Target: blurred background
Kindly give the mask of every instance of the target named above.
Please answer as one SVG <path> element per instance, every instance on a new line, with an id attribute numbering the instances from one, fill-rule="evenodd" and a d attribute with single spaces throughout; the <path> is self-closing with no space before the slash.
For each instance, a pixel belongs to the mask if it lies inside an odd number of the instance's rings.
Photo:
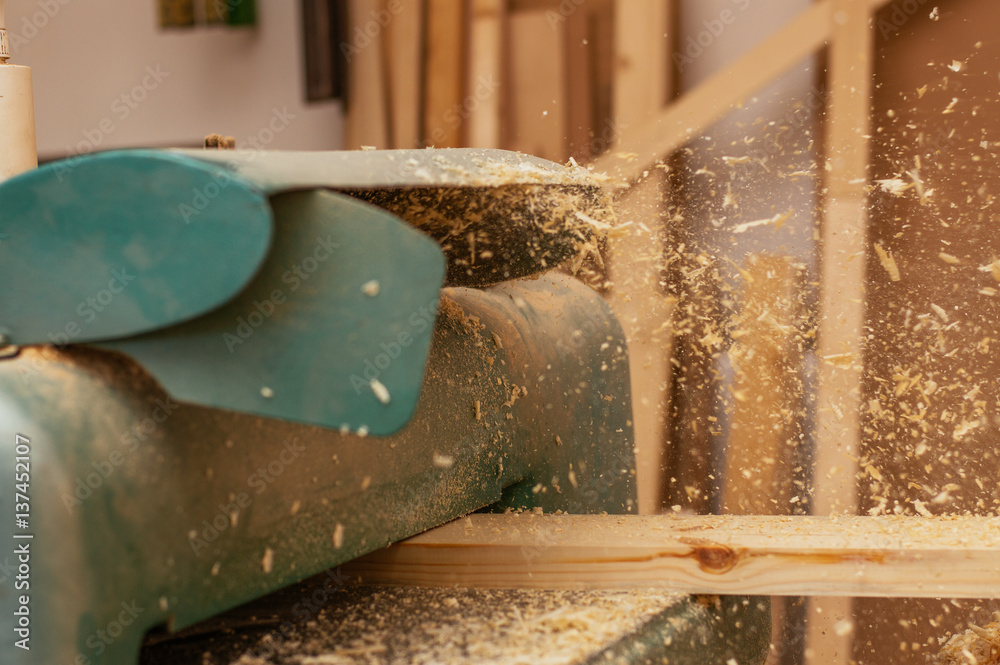
<path id="1" fill-rule="evenodd" d="M 490 147 L 518 150 L 562 163 L 573 160 L 610 176 L 621 228 L 587 279 L 611 301 L 629 335 L 642 512 L 765 514 L 995 514 L 1000 501 L 998 319 L 997 149 L 1000 144 L 1000 10 L 994 0 L 176 0 L 8 0 L 8 31 L 13 62 L 33 67 L 39 157 L 46 161 L 110 148 L 200 146 L 209 132 L 233 137 L 243 149 L 324 150 L 363 148 Z M 997 602 L 776 598 L 772 663 L 923 663 L 941 636 L 988 619 Z"/>

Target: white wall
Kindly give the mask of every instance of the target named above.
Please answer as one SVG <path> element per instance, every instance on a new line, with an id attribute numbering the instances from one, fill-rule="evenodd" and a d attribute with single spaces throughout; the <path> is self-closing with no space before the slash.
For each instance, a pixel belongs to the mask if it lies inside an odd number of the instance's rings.
<path id="1" fill-rule="evenodd" d="M 237 137 L 237 143 L 259 138 L 270 149 L 336 149 L 342 145 L 342 115 L 339 102 L 305 103 L 300 7 L 298 0 L 258 0 L 258 26 L 254 29 L 208 28 L 162 31 L 157 26 L 157 0 L 8 0 L 7 23 L 14 63 L 33 67 L 38 148 L 41 158 L 62 157 L 96 148 L 196 145 L 212 131 Z"/>

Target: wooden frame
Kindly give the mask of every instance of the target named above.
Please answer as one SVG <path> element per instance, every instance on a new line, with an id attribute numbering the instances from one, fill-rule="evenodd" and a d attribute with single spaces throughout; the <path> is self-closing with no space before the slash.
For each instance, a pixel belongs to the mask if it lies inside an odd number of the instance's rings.
<path id="1" fill-rule="evenodd" d="M 1000 597 L 1000 518 L 960 517 L 945 520 L 905 517 L 646 516 L 550 515 L 524 514 L 474 514 L 370 554 L 345 566 L 344 571 L 369 583 L 492 588 L 593 588 L 606 589 L 657 588 L 673 592 L 727 594 L 894 597 Z"/>

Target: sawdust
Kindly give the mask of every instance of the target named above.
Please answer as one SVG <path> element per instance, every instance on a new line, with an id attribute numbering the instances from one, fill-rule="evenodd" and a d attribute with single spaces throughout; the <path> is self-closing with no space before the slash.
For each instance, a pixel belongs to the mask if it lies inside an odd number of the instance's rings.
<path id="1" fill-rule="evenodd" d="M 993 614 L 997 619 L 983 628 L 971 623 L 966 631 L 947 637 L 940 638 L 941 649 L 939 654 L 928 656 L 927 662 L 932 665 L 997 665 L 1000 661 L 1000 611 Z"/>
<path id="2" fill-rule="evenodd" d="M 602 651 L 685 597 L 652 591 L 605 592 L 590 591 L 483 590 L 367 587 L 345 590 L 337 597 L 341 600 L 282 640 L 264 636 L 228 665 L 422 665 L 437 664 L 556 665 L 577 663 Z"/>
<path id="3" fill-rule="evenodd" d="M 462 286 L 480 286 L 539 273 L 569 261 L 573 271 L 578 271 L 586 258 L 599 252 L 599 244 L 618 223 L 602 187 L 592 184 L 506 184 L 480 188 L 456 187 L 402 188 L 346 192 L 396 214 L 439 242 L 448 259 L 447 284 Z"/>

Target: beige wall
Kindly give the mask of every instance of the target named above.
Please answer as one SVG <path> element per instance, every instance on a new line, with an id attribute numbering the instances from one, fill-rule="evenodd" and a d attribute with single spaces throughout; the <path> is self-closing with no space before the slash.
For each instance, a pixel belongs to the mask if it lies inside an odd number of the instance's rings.
<path id="1" fill-rule="evenodd" d="M 142 146 L 197 145 L 207 133 L 217 132 L 235 136 L 239 142 L 257 140 L 271 149 L 335 149 L 342 144 L 342 113 L 338 102 L 305 105 L 299 2 L 288 0 L 258 0 L 259 23 L 256 29 L 218 28 L 163 32 L 156 25 L 156 0 L 8 0 L 7 21 L 14 63 L 33 67 L 38 148 L 41 158 L 59 157 L 96 147 L 100 149 Z"/>

